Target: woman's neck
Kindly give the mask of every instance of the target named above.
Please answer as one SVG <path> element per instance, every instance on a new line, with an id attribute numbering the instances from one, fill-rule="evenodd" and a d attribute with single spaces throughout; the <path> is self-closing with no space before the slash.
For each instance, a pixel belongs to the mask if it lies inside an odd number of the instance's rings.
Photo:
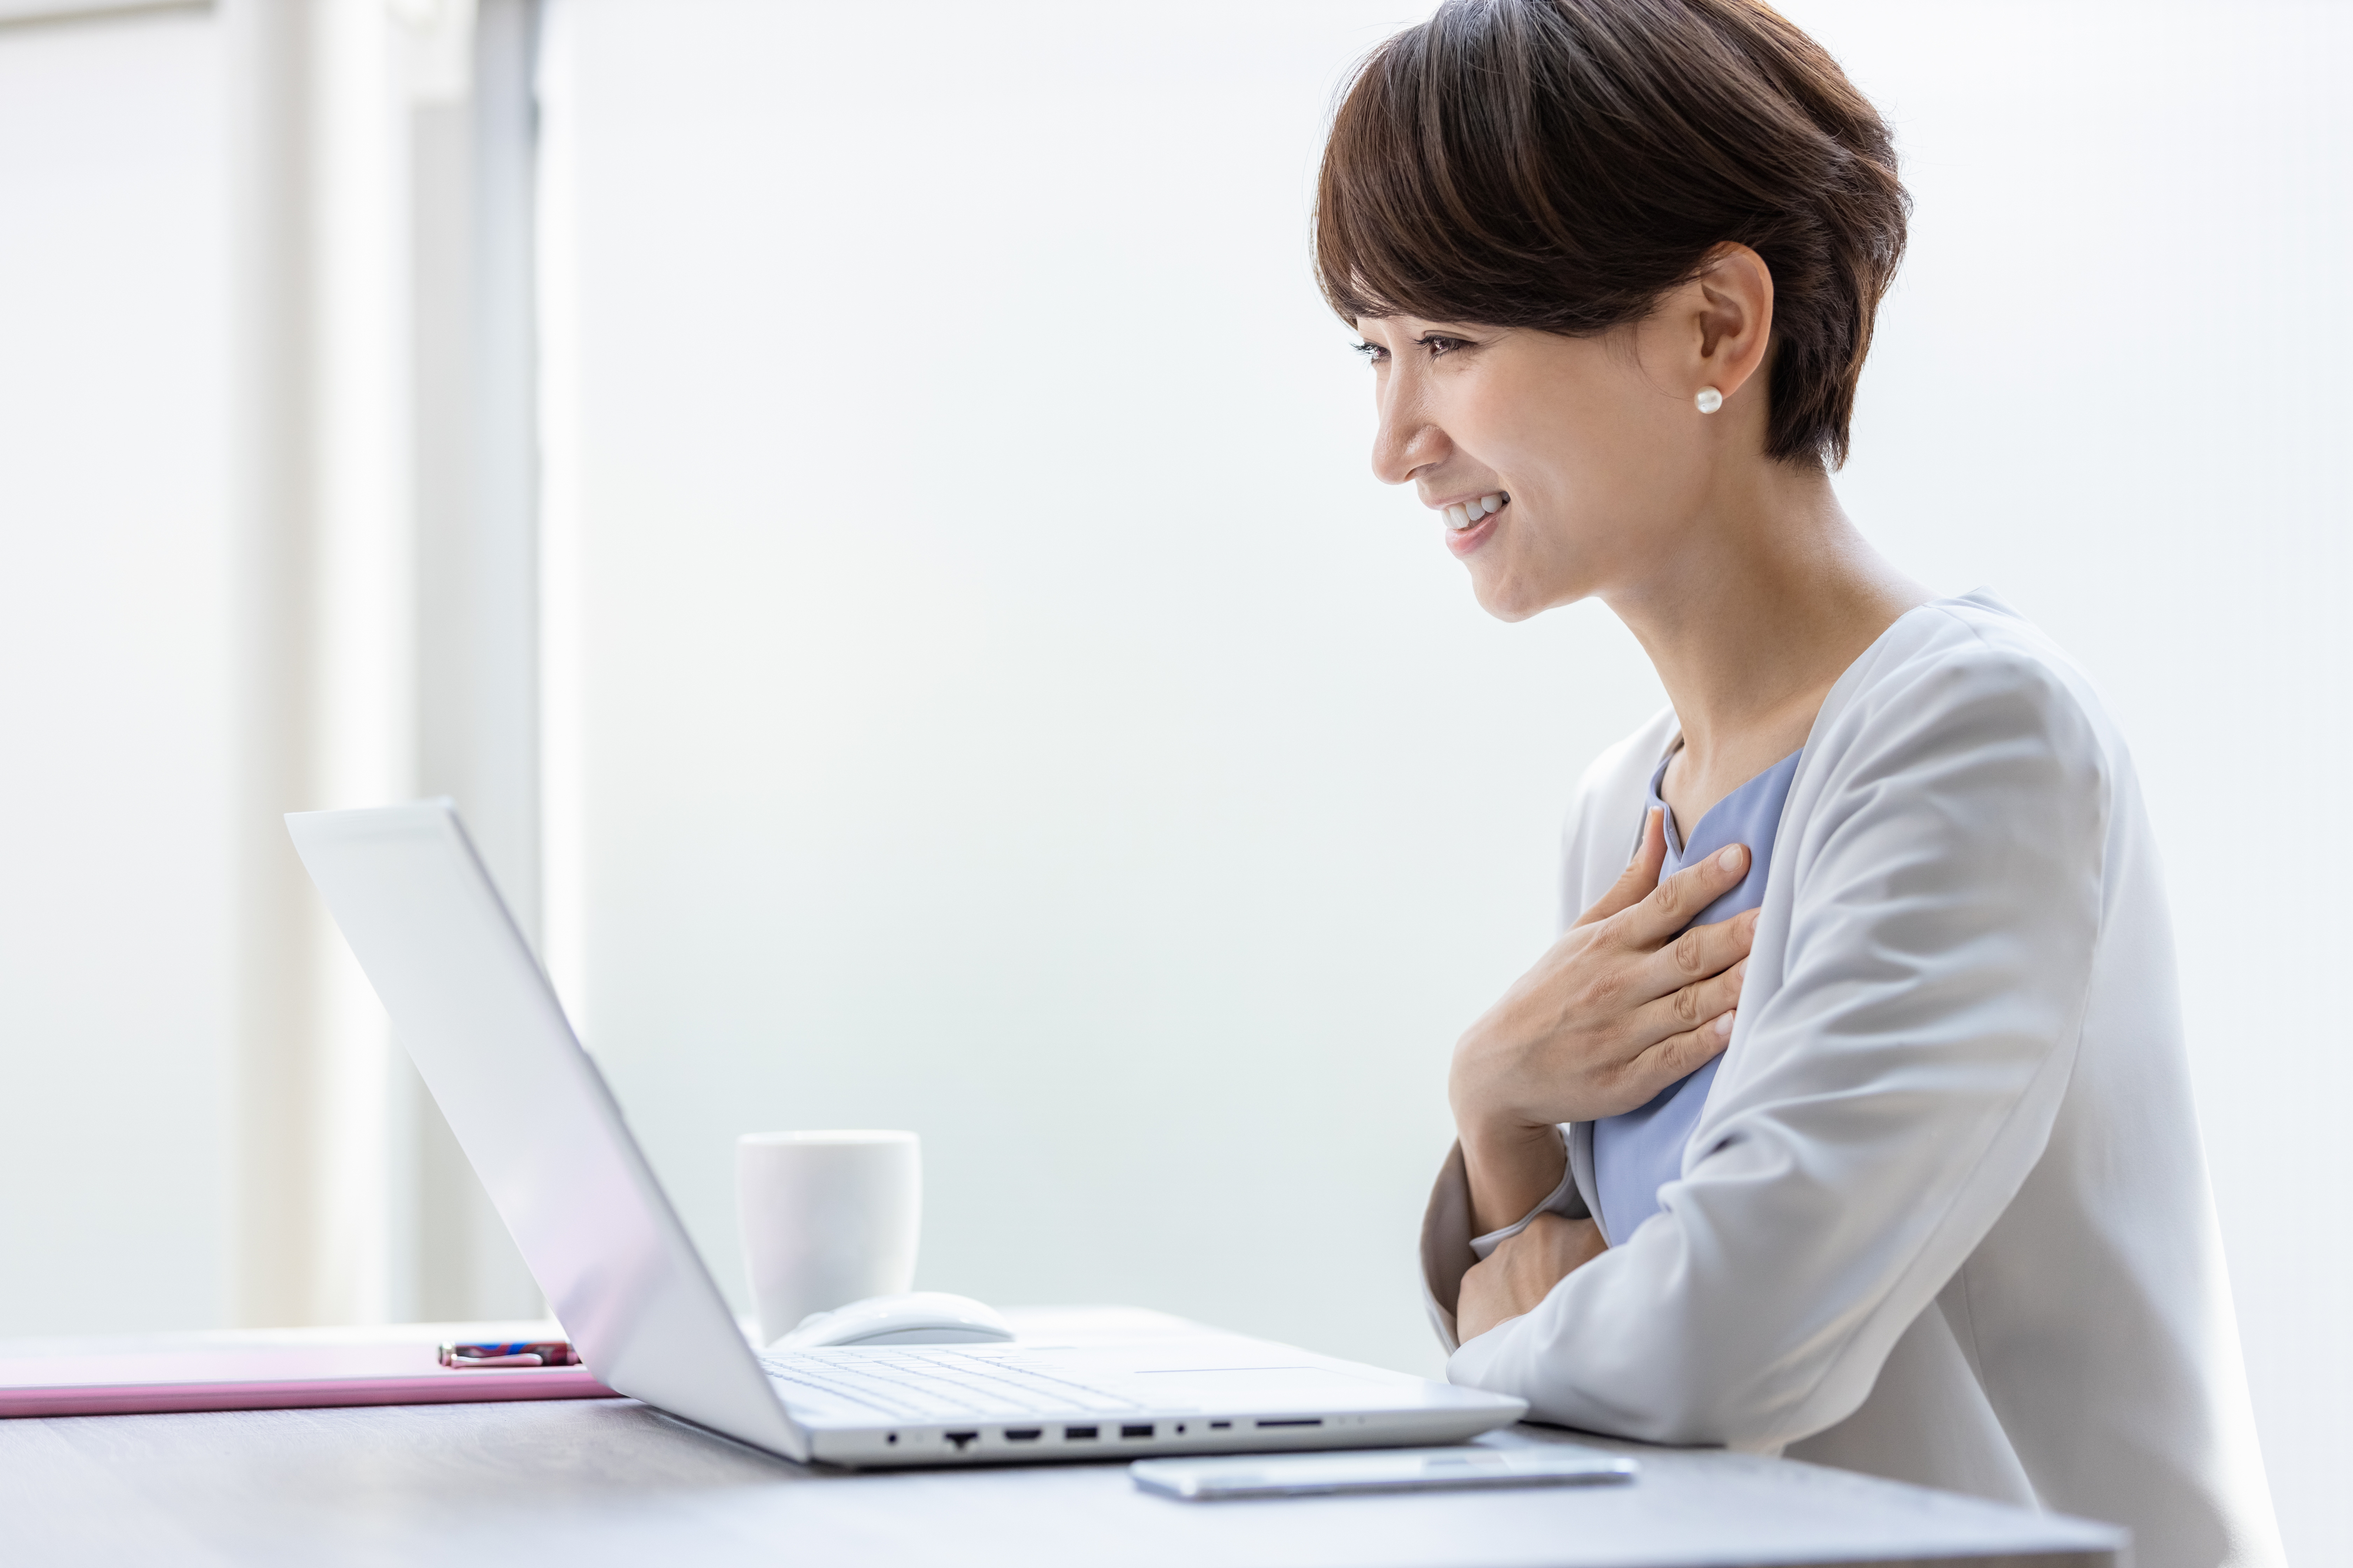
<path id="1" fill-rule="evenodd" d="M 1821 703 L 1841 675 L 1900 615 L 1934 596 L 1882 559 L 1846 518 L 1823 470 L 1770 462 L 1746 475 L 1737 493 L 1719 497 L 1640 569 L 1640 576 L 1601 595 L 1641 642 L 1668 692 L 1682 728 L 1683 746 L 1667 773 L 1666 798 L 1684 833 L 1722 796 L 1802 745 Z"/>

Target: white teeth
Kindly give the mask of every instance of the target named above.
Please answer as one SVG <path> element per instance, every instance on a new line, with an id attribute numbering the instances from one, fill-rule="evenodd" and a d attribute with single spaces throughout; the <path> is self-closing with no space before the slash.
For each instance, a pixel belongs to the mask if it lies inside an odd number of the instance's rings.
<path id="1" fill-rule="evenodd" d="M 1450 529 L 1458 531 L 1466 531 L 1482 519 L 1499 512 L 1509 499 L 1506 492 L 1494 492 L 1463 502 L 1451 504 L 1443 509 Z"/>

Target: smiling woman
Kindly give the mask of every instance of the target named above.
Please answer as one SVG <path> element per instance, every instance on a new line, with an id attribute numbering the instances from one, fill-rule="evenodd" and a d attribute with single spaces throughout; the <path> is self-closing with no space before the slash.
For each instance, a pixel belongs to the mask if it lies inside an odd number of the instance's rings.
<path id="1" fill-rule="evenodd" d="M 1458 1043 L 1449 1089 L 1461 1143 L 1434 1192 L 1422 1245 L 1430 1302 L 1455 1380 L 1526 1397 L 1542 1419 L 1661 1441 L 1734 1444 L 2129 1523 L 2139 1561 L 2185 1567 L 2278 1561 L 2188 1085 L 2166 901 L 2129 751 L 2076 667 L 1989 593 L 1939 599 L 1879 556 L 1833 492 L 1877 308 L 1904 249 L 1907 206 L 1887 128 L 1822 49 L 1754 0 L 1454 0 L 1366 61 L 1335 120 L 1319 186 L 1316 258 L 1326 300 L 1363 335 L 1379 412 L 1375 473 L 1418 489 L 1484 608 L 1506 621 L 1599 597 L 1642 642 L 1672 706 L 1593 764 L 1570 810 L 1563 879 L 1567 931 Z"/>

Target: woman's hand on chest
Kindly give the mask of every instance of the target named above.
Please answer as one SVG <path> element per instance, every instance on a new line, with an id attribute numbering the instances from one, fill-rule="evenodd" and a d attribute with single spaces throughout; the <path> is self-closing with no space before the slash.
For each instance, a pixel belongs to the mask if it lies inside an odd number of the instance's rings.
<path id="1" fill-rule="evenodd" d="M 1464 1152 L 1474 1222 L 1482 1231 L 1515 1222 L 1557 1184 L 1562 1166 L 1556 1123 L 1592 1121 L 1637 1109 L 1721 1053 L 1728 1040 L 1757 919 L 1754 910 L 1712 925 L 1686 929 L 1694 916 L 1739 882 L 1749 866 L 1746 847 L 1735 846 L 1661 881 L 1664 855 L 1663 824 L 1654 810 L 1646 824 L 1641 848 L 1624 874 L 1458 1042 L 1450 1075 L 1450 1097 Z"/>

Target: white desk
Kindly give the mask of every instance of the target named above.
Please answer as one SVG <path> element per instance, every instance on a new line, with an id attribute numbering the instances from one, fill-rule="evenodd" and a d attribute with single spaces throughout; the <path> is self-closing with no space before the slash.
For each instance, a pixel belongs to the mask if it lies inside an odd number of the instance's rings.
<path id="1" fill-rule="evenodd" d="M 1184 1504 L 1137 1492 L 1119 1463 L 852 1475 L 798 1467 L 699 1434 L 628 1400 L 34 1419 L 0 1422 L 0 1557 L 17 1568 L 58 1564 L 491 1565 L 828 1564 L 1038 1568 L 1061 1563 L 1351 1565 L 1657 1565 L 1936 1563 L 2084 1568 L 2118 1563 L 2121 1531 L 1799 1464 L 1729 1454 L 1604 1444 L 1640 1455 L 1644 1472 L 1632 1486 Z M 1522 1426 L 1486 1440 L 1515 1444 L 1568 1440 L 1566 1434 Z"/>

